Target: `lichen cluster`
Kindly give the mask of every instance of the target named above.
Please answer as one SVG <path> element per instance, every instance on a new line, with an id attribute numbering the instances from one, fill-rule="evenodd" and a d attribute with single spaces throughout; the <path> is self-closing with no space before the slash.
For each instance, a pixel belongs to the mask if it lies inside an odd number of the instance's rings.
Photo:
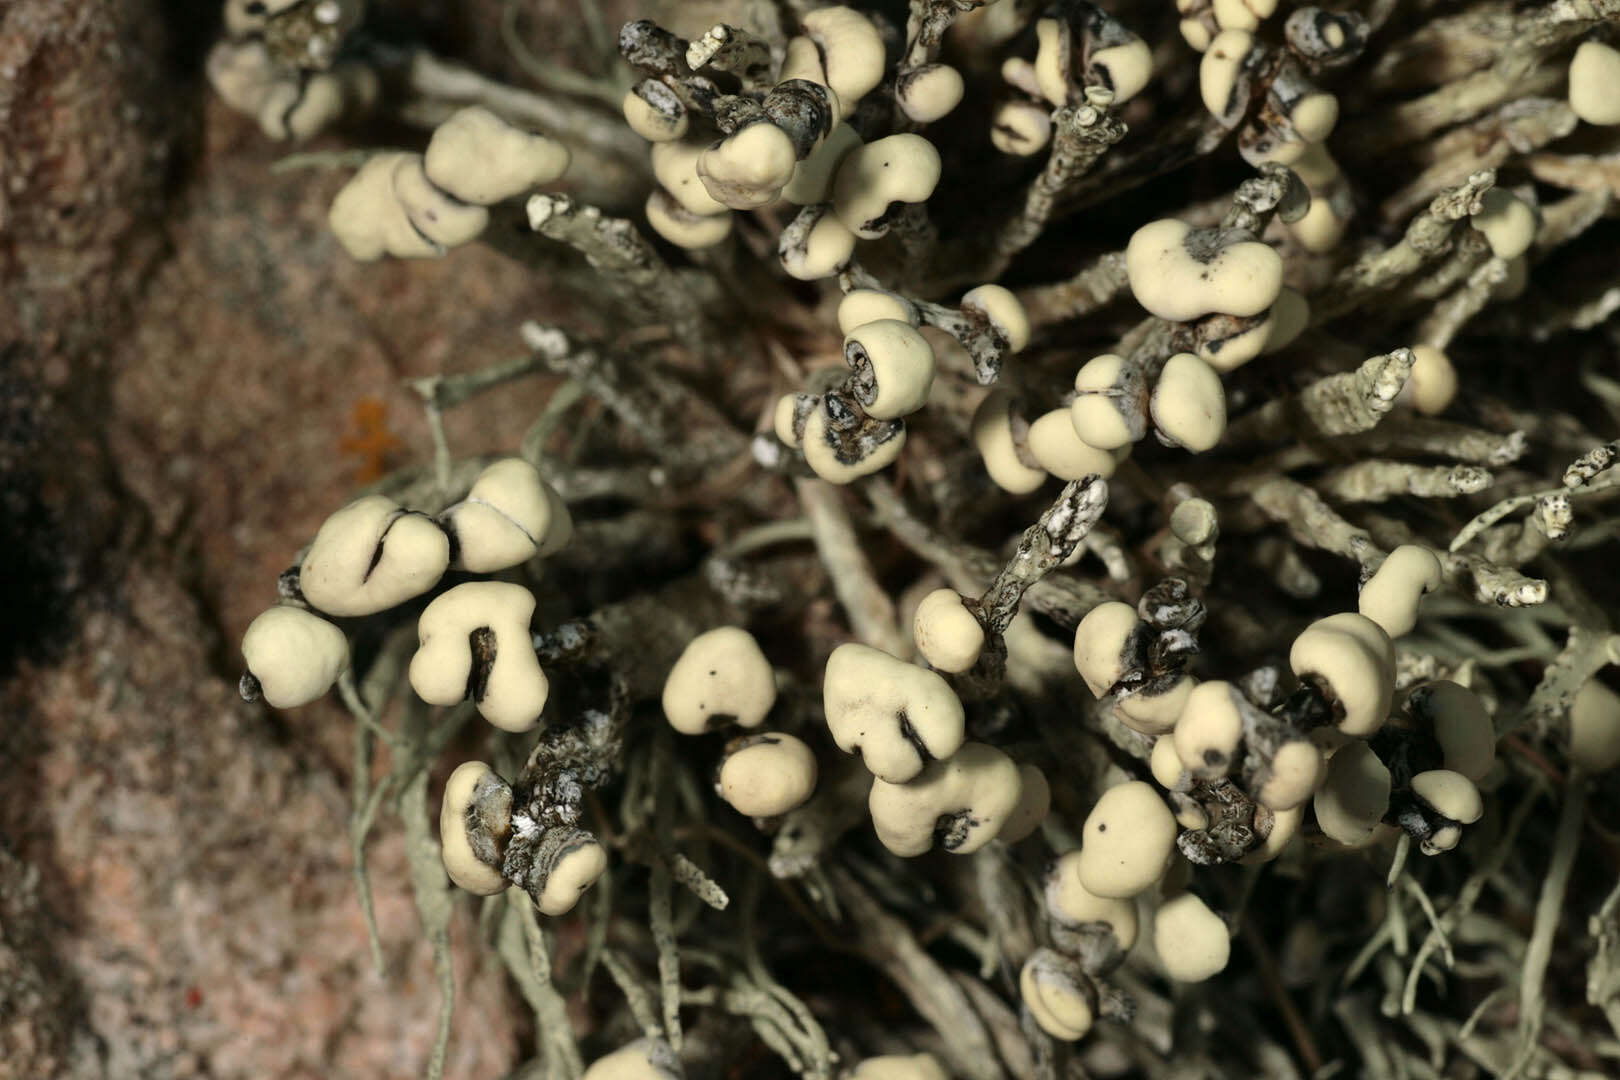
<path id="1" fill-rule="evenodd" d="M 790 1075 L 861 1080 L 1110 1076 L 1599 1077 L 1620 1069 L 1620 898 L 1610 820 L 1620 805 L 1616 540 L 1620 535 L 1619 245 L 1620 83 L 1616 0 L 1281 6 L 1274 0 L 1182 0 L 1151 10 L 1073 0 L 914 0 L 861 6 L 746 0 L 624 24 L 614 57 L 560 69 L 503 28 L 538 90 L 504 85 L 384 34 L 359 2 L 232 0 L 209 70 L 222 97 L 278 139 L 405 118 L 432 129 L 422 147 L 296 154 L 287 164 L 356 167 L 330 208 L 332 234 L 353 259 L 451 257 L 463 243 L 489 242 L 577 301 L 577 320 L 513 327 L 518 360 L 414 381 L 434 436 L 431 460 L 388 476 L 327 519 L 244 638 L 243 696 L 297 708 L 336 688 L 356 723 L 354 856 L 367 910 L 364 846 L 385 805 L 403 818 L 423 928 L 436 945 L 448 1036 L 450 883 L 485 898 L 480 924 L 537 1017 L 530 1075 L 550 1080 Z M 520 446 L 486 458 L 450 446 L 441 418 L 513 380 L 562 377 Z M 446 775 L 435 838 L 428 789 Z"/>

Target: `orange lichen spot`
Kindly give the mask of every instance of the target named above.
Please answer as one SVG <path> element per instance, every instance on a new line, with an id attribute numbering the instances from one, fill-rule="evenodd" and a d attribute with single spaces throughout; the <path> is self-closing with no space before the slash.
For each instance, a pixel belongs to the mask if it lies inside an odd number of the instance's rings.
<path id="1" fill-rule="evenodd" d="M 351 432 L 340 437 L 338 448 L 341 453 L 359 457 L 354 480 L 362 484 L 374 482 L 387 472 L 391 456 L 403 448 L 403 442 L 387 427 L 387 403 L 374 396 L 368 396 L 357 399 L 350 413 Z"/>

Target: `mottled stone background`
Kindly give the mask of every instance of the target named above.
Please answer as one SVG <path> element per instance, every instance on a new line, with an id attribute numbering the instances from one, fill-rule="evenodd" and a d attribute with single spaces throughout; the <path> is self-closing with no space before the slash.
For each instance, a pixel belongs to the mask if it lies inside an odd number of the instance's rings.
<path id="1" fill-rule="evenodd" d="M 300 543 L 368 472 L 422 458 L 426 433 L 402 377 L 480 366 L 514 354 L 518 321 L 546 313 L 544 284 L 477 245 L 443 261 L 358 266 L 341 255 L 323 223 L 341 172 L 269 169 L 288 150 L 212 100 L 200 73 L 219 15 L 209 0 L 0 0 L 0 660 L 0 1077 L 418 1077 L 433 1037 L 438 997 L 409 892 L 397 823 L 375 836 L 371 864 L 389 975 L 371 970 L 347 842 L 350 724 L 328 704 L 276 715 L 236 699 L 237 641 Z M 448 1075 L 497 1078 L 519 1059 L 529 1015 L 492 961 L 470 945 L 471 904 L 465 905 L 455 955 L 460 1001 Z M 496 0 L 389 4 L 414 37 L 518 81 L 499 41 Z M 451 423 L 458 451 L 511 447 L 551 387 L 538 379 Z M 535 49 L 565 55 L 581 31 L 571 4 L 537 4 Z M 303 149 L 369 144 L 372 133 L 345 132 Z"/>

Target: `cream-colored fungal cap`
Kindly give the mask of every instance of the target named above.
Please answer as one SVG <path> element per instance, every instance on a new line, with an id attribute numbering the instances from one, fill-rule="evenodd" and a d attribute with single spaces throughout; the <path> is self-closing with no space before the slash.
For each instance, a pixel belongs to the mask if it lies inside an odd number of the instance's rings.
<path id="1" fill-rule="evenodd" d="M 1422 772 L 1412 777 L 1411 788 L 1414 794 L 1438 814 L 1462 825 L 1473 824 L 1483 815 L 1483 803 L 1478 789 L 1473 782 L 1461 774 L 1450 770 L 1442 769 Z M 1427 855 L 1436 853 L 1426 850 Z"/>
<path id="2" fill-rule="evenodd" d="M 534 596 L 523 586 L 497 581 L 477 581 L 460 584 L 437 597 L 423 612 L 418 623 L 419 648 L 410 663 L 409 676 L 412 687 L 429 704 L 448 706 L 470 698 L 487 721 L 508 732 L 532 730 L 540 718 L 550 687 L 532 646 L 529 625 L 535 606 Z"/>
<path id="3" fill-rule="evenodd" d="M 941 163 L 938 151 L 929 140 L 917 134 L 903 133 L 885 137 L 851 150 L 837 170 L 833 194 L 834 208 L 838 217 L 849 230 L 862 239 L 875 239 L 887 234 L 889 209 L 896 203 L 913 204 L 925 202 L 932 194 L 940 177 Z"/>
<path id="4" fill-rule="evenodd" d="M 963 311 L 978 315 L 986 319 L 994 330 L 1006 341 L 1009 352 L 1018 353 L 1028 344 L 1031 329 L 1027 313 L 1022 304 L 1013 293 L 1001 285 L 985 284 L 975 287 L 963 295 L 960 305 Z"/>
<path id="5" fill-rule="evenodd" d="M 1167 686 L 1154 684 L 1151 689 L 1142 688 L 1134 689 L 1120 695 L 1115 704 L 1115 714 L 1127 726 L 1145 735 L 1160 736 L 1169 733 L 1176 725 L 1197 682 L 1189 676 L 1182 675 Z"/>
<path id="6" fill-rule="evenodd" d="M 1069 87 L 1069 73 L 1066 62 L 1068 51 L 1064 46 L 1065 28 L 1058 18 L 1042 18 L 1036 22 L 1037 44 L 1037 53 L 1033 69 L 1034 77 L 1041 94 L 1054 106 L 1061 106 L 1067 103 Z"/>
<path id="7" fill-rule="evenodd" d="M 1455 398 L 1459 384 L 1457 372 L 1446 354 L 1433 346 L 1421 344 L 1412 346 L 1416 361 L 1397 399 L 1408 402 L 1421 414 L 1433 416 L 1444 412 Z"/>
<path id="8" fill-rule="evenodd" d="M 260 104 L 258 115 L 261 130 L 269 138 L 279 140 L 291 138 L 301 140 L 312 137 L 342 116 L 345 103 L 343 82 L 332 72 L 322 72 L 311 75 L 302 82 L 295 79 L 279 78 L 271 84 Z"/>
<path id="9" fill-rule="evenodd" d="M 1314 622 L 1294 640 L 1290 652 L 1290 665 L 1296 677 L 1316 679 L 1333 705 L 1339 732 L 1362 739 L 1375 733 L 1388 717 L 1394 686 L 1394 650 L 1389 638 L 1380 625 L 1357 613 L 1341 613 Z"/>
<path id="10" fill-rule="evenodd" d="M 831 195 L 834 178 L 845 157 L 863 142 L 860 137 L 849 124 L 839 124 L 811 150 L 810 154 L 797 164 L 792 178 L 782 191 L 782 197 L 797 205 L 809 205 L 827 201 Z"/>
<path id="11" fill-rule="evenodd" d="M 696 735 L 731 722 L 748 729 L 760 724 L 777 699 L 774 671 L 752 634 L 740 627 L 724 626 L 702 633 L 689 642 L 667 676 L 662 695 L 663 710 L 670 724 L 681 734 Z"/>
<path id="12" fill-rule="evenodd" d="M 687 250 L 698 250 L 715 246 L 721 242 L 730 234 L 733 222 L 731 211 L 723 210 L 718 214 L 701 215 L 692 213 L 661 187 L 655 187 L 649 195 L 645 208 L 648 223 L 665 240 Z"/>
<path id="13" fill-rule="evenodd" d="M 1186 769 L 1181 761 L 1176 742 L 1172 734 L 1155 739 L 1149 758 L 1150 772 L 1161 788 L 1168 792 L 1181 787 L 1188 778 Z M 1211 682 L 1202 685 L 1216 685 Z"/>
<path id="14" fill-rule="evenodd" d="M 1245 30 L 1227 29 L 1216 35 L 1205 51 L 1199 67 L 1199 82 L 1201 98 L 1208 111 L 1217 118 L 1225 118 L 1242 112 L 1243 104 L 1239 95 L 1247 89 L 1247 83 L 1239 78 L 1246 58 L 1253 47 L 1253 35 Z"/>
<path id="15" fill-rule="evenodd" d="M 1209 364 L 1191 353 L 1179 353 L 1168 358 L 1154 387 L 1148 406 L 1156 429 L 1176 444 L 1194 453 L 1206 451 L 1218 444 L 1226 425 L 1225 399 L 1219 375 Z"/>
<path id="16" fill-rule="evenodd" d="M 1244 734 L 1243 718 L 1236 701 L 1237 689 L 1225 681 L 1203 682 L 1192 690 L 1171 737 L 1180 765 L 1199 779 L 1211 780 L 1227 776 L 1236 765 Z"/>
<path id="17" fill-rule="evenodd" d="M 882 82 L 886 57 L 882 38 L 869 18 L 852 8 L 840 5 L 817 9 L 803 16 L 801 23 L 804 32 L 817 46 L 825 66 L 826 84 L 836 93 L 842 115 L 851 115 L 858 101 Z"/>
<path id="18" fill-rule="evenodd" d="M 1235 30 L 1252 31 L 1258 28 L 1261 22 L 1275 12 L 1277 5 L 1276 0 L 1213 0 L 1213 15 L 1221 30 Z"/>
<path id="19" fill-rule="evenodd" d="M 1051 788 L 1043 772 L 1033 764 L 1023 764 L 1018 767 L 1020 786 L 1018 801 L 998 832 L 997 838 L 1005 843 L 1016 843 L 1033 834 L 1040 826 L 1049 812 L 1051 801 Z"/>
<path id="20" fill-rule="evenodd" d="M 1305 251 L 1317 254 L 1328 252 L 1337 247 L 1347 229 L 1348 218 L 1340 213 L 1333 199 L 1313 193 L 1312 201 L 1305 215 L 1297 221 L 1287 224 L 1288 230 Z"/>
<path id="21" fill-rule="evenodd" d="M 451 567 L 476 573 L 489 573 L 519 565 L 528 559 L 560 550 L 572 536 L 572 520 L 562 499 L 533 466 L 519 457 L 494 462 L 480 473 L 465 499 L 446 510 L 441 519 L 442 526 L 455 538 L 456 556 Z"/>
<path id="22" fill-rule="evenodd" d="M 1339 749 L 1328 762 L 1326 777 L 1314 796 L 1313 807 L 1318 825 L 1325 837 L 1348 846 L 1361 846 L 1371 841 L 1381 820 L 1388 809 L 1391 791 L 1391 777 L 1388 769 L 1365 742 L 1352 741 Z"/>
<path id="23" fill-rule="evenodd" d="M 799 449 L 800 441 L 795 429 L 795 419 L 798 409 L 799 394 L 787 393 L 778 398 L 772 413 L 772 428 L 774 433 L 783 444 L 791 448 Z"/>
<path id="24" fill-rule="evenodd" d="M 1320 143 L 1328 138 L 1334 129 L 1339 115 L 1339 101 L 1333 93 L 1320 92 L 1306 95 L 1294 104 L 1289 118 L 1299 136 L 1308 144 Z"/>
<path id="25" fill-rule="evenodd" d="M 679 1058 L 663 1039 L 644 1038 L 631 1043 L 593 1062 L 584 1072 L 582 1080 L 683 1080 L 684 1075 Z"/>
<path id="26" fill-rule="evenodd" d="M 728 210 L 727 206 L 710 195 L 697 171 L 697 163 L 705 148 L 692 143 L 674 141 L 655 144 L 651 149 L 650 158 L 654 175 L 660 186 L 672 196 L 689 212 L 695 215 L 706 216 L 723 214 Z"/>
<path id="27" fill-rule="evenodd" d="M 1128 661 L 1142 622 L 1135 608 L 1120 601 L 1107 601 L 1092 609 L 1077 626 L 1074 641 L 1074 663 L 1092 692 L 1098 699 L 1108 694 L 1126 673 Z"/>
<path id="28" fill-rule="evenodd" d="M 1134 443 L 1146 433 L 1147 386 L 1135 367 L 1115 354 L 1104 354 L 1093 358 L 1081 367 L 1074 380 L 1075 398 L 1070 407 L 1071 422 L 1078 436 L 1086 443 L 1101 450 L 1112 450 Z"/>
<path id="29" fill-rule="evenodd" d="M 1129 781 L 1104 791 L 1084 823 L 1078 867 L 1079 883 L 1089 892 L 1102 898 L 1127 899 L 1147 890 L 1160 878 L 1174 845 L 1177 827 L 1173 814 L 1152 785 L 1139 781 Z"/>
<path id="30" fill-rule="evenodd" d="M 462 202 L 449 196 L 426 177 L 420 156 L 410 155 L 397 163 L 393 177 L 394 191 L 410 222 L 417 231 L 437 245 L 446 248 L 455 247 L 475 239 L 487 227 L 489 216 L 488 208 Z"/>
<path id="31" fill-rule="evenodd" d="M 1304 807 L 1302 803 L 1290 809 L 1273 811 L 1263 806 L 1257 808 L 1255 819 L 1255 829 L 1263 838 L 1258 846 L 1252 849 L 1238 861 L 1244 864 L 1255 865 L 1271 861 L 1279 857 L 1299 831 L 1304 815 Z"/>
<path id="32" fill-rule="evenodd" d="M 1421 596 L 1439 587 L 1442 582 L 1440 561 L 1430 549 L 1421 545 L 1407 544 L 1396 547 L 1362 588 L 1358 600 L 1359 612 L 1381 626 L 1392 640 L 1410 633 L 1415 625 Z"/>
<path id="33" fill-rule="evenodd" d="M 889 1055 L 865 1059 L 855 1067 L 847 1080 L 950 1080 L 948 1075 L 932 1054 L 921 1053 L 913 1055 Z"/>
<path id="34" fill-rule="evenodd" d="M 1047 478 L 1046 472 L 1027 450 L 1028 424 L 1013 411 L 1014 396 L 1008 390 L 998 388 L 990 391 L 980 402 L 971 423 L 971 433 L 974 444 L 993 482 L 1010 494 L 1021 495 L 1036 491 Z"/>
<path id="35" fill-rule="evenodd" d="M 869 793 L 868 806 L 878 838 L 889 851 L 901 857 L 918 857 L 931 849 L 936 840 L 950 853 L 969 854 L 993 840 L 1018 807 L 1022 783 L 1017 765 L 1000 750 L 983 743 L 966 743 L 946 760 L 935 760 L 905 782 L 889 782 L 878 774 Z"/>
<path id="36" fill-rule="evenodd" d="M 837 745 L 848 754 L 859 751 L 868 770 L 891 785 L 903 784 L 918 775 L 929 762 L 939 762 L 958 753 L 964 738 L 964 713 L 960 700 L 940 675 L 895 658 L 875 648 L 857 643 L 845 643 L 834 650 L 827 662 L 824 675 L 824 709 L 827 723 Z"/>
<path id="37" fill-rule="evenodd" d="M 936 363 L 932 348 L 919 331 L 908 322 L 892 319 L 880 319 L 856 327 L 845 336 L 843 348 L 845 359 L 852 371 L 851 387 L 854 395 L 869 416 L 883 420 L 897 419 L 916 411 L 926 404 L 934 379 Z"/>
<path id="38" fill-rule="evenodd" d="M 1261 242 L 1235 238 L 1218 230 L 1196 230 L 1175 219 L 1162 219 L 1141 227 L 1132 236 L 1126 250 L 1127 277 L 1134 296 L 1147 311 L 1171 321 L 1185 321 L 1215 312 L 1238 316 L 1258 315 L 1276 302 L 1282 285 L 1282 262 L 1275 250 Z"/>
<path id="39" fill-rule="evenodd" d="M 848 263 L 853 253 L 856 241 L 855 235 L 846 228 L 841 220 L 825 206 L 809 207 L 779 236 L 778 254 L 781 264 L 789 275 L 799 280 L 818 280 L 840 272 Z"/>
<path id="40" fill-rule="evenodd" d="M 1224 970 L 1230 958 L 1230 932 L 1224 920 L 1193 893 L 1185 893 L 1160 905 L 1154 915 L 1154 948 L 1168 976 L 1176 982 L 1189 983 L 1201 982 Z"/>
<path id="41" fill-rule="evenodd" d="M 567 169 L 571 157 L 567 148 L 552 139 L 517 128 L 481 106 L 471 106 L 459 111 L 436 129 L 425 154 L 425 168 L 428 178 L 455 198 L 480 205 L 492 205 L 558 179 Z"/>
<path id="42" fill-rule="evenodd" d="M 804 428 L 802 449 L 807 463 L 819 478 L 835 484 L 847 484 L 863 476 L 876 472 L 894 462 L 899 456 L 905 444 L 906 434 L 903 424 L 896 422 L 884 430 L 884 440 L 860 448 L 865 452 L 852 458 L 838 450 L 840 443 L 830 426 L 826 401 L 824 396 L 822 401 L 809 412 Z"/>
<path id="43" fill-rule="evenodd" d="M 449 540 L 441 528 L 428 516 L 405 510 L 383 495 L 369 495 L 352 502 L 329 517 L 320 528 L 300 567 L 300 590 L 307 601 L 319 611 L 336 616 L 358 616 L 378 613 L 430 590 L 449 566 Z"/>
<path id="44" fill-rule="evenodd" d="M 1537 225 L 1535 212 L 1530 206 L 1511 192 L 1500 188 L 1491 188 L 1481 197 L 1481 210 L 1471 216 L 1471 225 L 1484 235 L 1494 256 L 1506 260 L 1517 258 L 1528 250 L 1534 239 Z"/>
<path id="45" fill-rule="evenodd" d="M 914 306 L 902 296 L 882 290 L 874 289 L 855 289 L 846 294 L 839 303 L 837 317 L 840 332 L 847 335 L 858 328 L 877 321 L 890 320 L 905 322 L 914 327 L 918 324 L 918 315 Z"/>
<path id="46" fill-rule="evenodd" d="M 1603 126 L 1620 124 L 1620 51 L 1600 41 L 1586 41 L 1578 48 L 1570 64 L 1568 75 L 1568 101 L 1577 118 L 1589 124 Z"/>
<path id="47" fill-rule="evenodd" d="M 491 895 L 507 889 L 508 882 L 500 870 L 500 861 L 511 826 L 512 791 L 509 785 L 484 762 L 468 761 L 457 767 L 447 782 L 441 803 L 440 834 L 443 864 L 451 880 L 461 888 L 478 895 Z"/>
<path id="48" fill-rule="evenodd" d="M 1097 50 L 1089 56 L 1088 68 L 1102 78 L 1105 88 L 1113 93 L 1113 105 L 1120 106 L 1132 99 L 1147 85 L 1152 75 L 1152 52 L 1145 41 L 1133 35 L 1131 40 Z"/>
<path id="49" fill-rule="evenodd" d="M 1046 877 L 1044 894 L 1047 911 L 1052 919 L 1066 926 L 1077 927 L 1090 923 L 1104 923 L 1111 929 L 1122 951 L 1127 952 L 1134 946 L 1139 934 L 1138 912 L 1134 900 L 1100 897 L 1088 891 L 1079 879 L 1080 851 L 1070 851 L 1056 860 Z"/>
<path id="50" fill-rule="evenodd" d="M 275 709 L 294 708 L 316 700 L 327 692 L 349 664 L 349 645 L 343 632 L 333 624 L 304 609 L 286 605 L 278 605 L 263 612 L 251 622 L 242 639 L 242 651 L 247 672 L 257 681 L 264 700 Z"/>
<path id="51" fill-rule="evenodd" d="M 1267 320 L 1268 333 L 1261 351 L 1266 355 L 1282 350 L 1296 340 L 1309 324 L 1310 312 L 1309 302 L 1302 293 L 1286 285 L 1281 288 Z M 1221 371 L 1231 370 L 1211 361 Z"/>
<path id="52" fill-rule="evenodd" d="M 1495 759 L 1495 729 L 1485 704 L 1477 694 L 1453 681 L 1441 680 L 1422 685 L 1413 690 L 1407 701 L 1407 709 L 1419 722 L 1427 726 L 1441 747 L 1445 768 L 1458 773 L 1477 783 L 1485 777 Z"/>
<path id="53" fill-rule="evenodd" d="M 964 92 L 964 82 L 960 73 L 953 67 L 940 63 L 932 63 L 908 70 L 898 78 L 895 89 L 896 99 L 901 109 L 909 119 L 918 124 L 928 124 L 943 118 L 955 109 L 962 99 Z"/>
<path id="54" fill-rule="evenodd" d="M 1017 156 L 1031 156 L 1040 152 L 1050 142 L 1052 125 L 1049 109 L 1022 99 L 1015 99 L 1001 104 L 994 113 L 990 134 L 992 145 L 1000 152 Z"/>
<path id="55" fill-rule="evenodd" d="M 936 669 L 954 674 L 966 671 L 976 663 L 983 648 L 985 637 L 983 625 L 964 605 L 964 598 L 953 589 L 941 588 L 930 593 L 919 603 L 913 619 L 913 639 L 923 658 Z"/>
<path id="56" fill-rule="evenodd" d="M 257 114 L 277 80 L 277 76 L 263 41 L 255 39 L 242 41 L 221 40 L 212 47 L 206 60 L 206 74 L 213 89 L 233 111 L 250 115 Z"/>
<path id="57" fill-rule="evenodd" d="M 1020 995 L 1024 1004 L 1043 1031 L 1052 1037 L 1064 1041 L 1075 1041 L 1085 1036 L 1091 1028 L 1097 1012 L 1097 996 L 1095 987 L 1076 962 L 1045 946 L 1031 954 L 1020 973 Z"/>
<path id="58" fill-rule="evenodd" d="M 1326 763 L 1322 750 L 1308 738 L 1301 737 L 1284 741 L 1273 750 L 1269 762 L 1255 772 L 1250 781 L 1252 797 L 1265 808 L 1278 812 L 1289 811 L 1302 806 L 1313 794 L 1325 775 Z"/>
<path id="59" fill-rule="evenodd" d="M 762 119 L 744 126 L 701 153 L 697 163 L 697 172 L 709 194 L 724 206 L 741 210 L 753 209 L 773 201 L 793 177 L 797 164 L 797 157 L 793 141 L 783 130 L 767 120 Z"/>
<path id="60" fill-rule="evenodd" d="M 719 774 L 718 789 L 723 799 L 739 812 L 752 817 L 767 818 L 786 813 L 804 803 L 814 791 L 817 778 L 817 764 L 813 753 L 803 741 L 791 735 L 767 732 L 742 736 L 727 745 Z"/>
<path id="61" fill-rule="evenodd" d="M 607 865 L 606 850 L 588 833 L 578 832 L 571 843 L 556 853 L 536 905 L 540 912 L 548 916 L 560 916 L 573 909 L 582 895 L 600 878 Z"/>
<path id="62" fill-rule="evenodd" d="M 1620 763 L 1620 696 L 1595 677 L 1590 677 L 1578 690 L 1572 703 L 1569 722 L 1569 758 L 1574 765 L 1590 774 L 1607 771 Z"/>
<path id="63" fill-rule="evenodd" d="M 1039 465 L 1053 475 L 1065 481 L 1079 480 L 1093 474 L 1107 479 L 1115 470 L 1118 461 L 1112 453 L 1087 444 L 1077 435 L 1068 408 L 1058 408 L 1046 413 L 1030 424 L 1026 438 L 1027 449 Z"/>
<path id="64" fill-rule="evenodd" d="M 628 125 L 637 135 L 654 143 L 682 139 L 689 129 L 689 116 L 672 90 L 658 79 L 645 79 L 627 91 L 622 104 L 622 110 Z"/>
<path id="65" fill-rule="evenodd" d="M 372 262 L 386 254 L 401 258 L 426 258 L 441 254 L 443 249 L 420 234 L 413 226 L 393 186 L 394 170 L 413 155 L 395 153 L 382 153 L 371 156 L 335 196 L 328 213 L 328 224 L 338 242 L 353 259 Z"/>

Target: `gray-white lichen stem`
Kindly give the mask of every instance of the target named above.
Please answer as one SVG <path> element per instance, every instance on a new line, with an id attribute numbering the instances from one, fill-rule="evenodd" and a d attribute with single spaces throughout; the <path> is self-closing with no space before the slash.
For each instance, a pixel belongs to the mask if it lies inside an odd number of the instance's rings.
<path id="1" fill-rule="evenodd" d="M 666 321 L 674 338 L 697 355 L 706 355 L 711 345 L 702 332 L 702 310 L 695 296 L 686 288 L 632 221 L 604 215 L 597 207 L 579 204 L 567 195 L 544 193 L 531 196 L 525 206 L 531 230 L 567 244 L 580 252 L 629 313 L 643 322 Z"/>
<path id="2" fill-rule="evenodd" d="M 1403 348 L 1368 359 L 1354 370 L 1317 379 L 1292 396 L 1274 398 L 1229 426 L 1224 440 L 1231 445 L 1271 441 L 1294 435 L 1313 437 L 1321 435 L 1340 436 L 1370 431 L 1390 412 L 1417 359 L 1411 349 Z"/>
<path id="3" fill-rule="evenodd" d="M 1024 533 L 1014 554 L 997 575 L 978 602 L 988 633 L 998 635 L 1005 632 L 1026 592 L 1073 553 L 1098 521 L 1108 503 L 1108 486 L 1099 476 L 1068 482 L 1055 501 Z"/>
<path id="4" fill-rule="evenodd" d="M 1492 474 L 1481 467 L 1470 465 L 1450 465 L 1428 466 L 1389 460 L 1371 459 L 1329 470 L 1314 481 L 1314 485 L 1324 496 L 1346 502 L 1380 502 L 1396 496 L 1411 495 L 1422 497 L 1447 498 L 1476 494 L 1486 489 L 1492 482 Z"/>
<path id="5" fill-rule="evenodd" d="M 877 581 L 838 490 L 824 481 L 812 478 L 796 478 L 794 483 L 800 504 L 810 525 L 818 552 L 857 639 L 863 643 L 900 658 L 908 658 L 912 647 L 899 626 L 893 600 Z"/>
<path id="6" fill-rule="evenodd" d="M 1027 288 L 1018 293 L 1032 324 L 1038 327 L 1081 317 L 1103 308 L 1125 292 L 1128 287 L 1123 250 L 1103 254 L 1067 280 L 1052 284 Z"/>
<path id="7" fill-rule="evenodd" d="M 1062 193 L 1091 169 L 1112 146 L 1124 138 L 1128 130 L 1125 124 L 1104 104 L 1065 105 L 1054 111 L 1052 148 L 1045 167 L 1030 184 L 1019 212 L 996 232 L 990 257 L 981 274 L 986 281 L 998 278 L 1015 255 L 1029 247 L 1043 232 L 1052 218 Z"/>
<path id="8" fill-rule="evenodd" d="M 1551 854 L 1536 906 L 1532 931 L 1524 955 L 1519 991 L 1519 1028 L 1520 1060 L 1527 1060 L 1537 1044 L 1546 1013 L 1545 982 L 1556 932 L 1564 911 L 1564 902 L 1577 857 L 1585 814 L 1588 780 L 1578 766 L 1572 766 L 1566 778 L 1561 809 Z"/>
<path id="9" fill-rule="evenodd" d="M 1476 269 L 1461 287 L 1438 303 L 1427 317 L 1417 325 L 1416 340 L 1444 351 L 1465 324 L 1483 309 L 1491 296 L 1492 290 L 1506 280 L 1508 273 L 1506 261 L 1492 257 Z"/>

